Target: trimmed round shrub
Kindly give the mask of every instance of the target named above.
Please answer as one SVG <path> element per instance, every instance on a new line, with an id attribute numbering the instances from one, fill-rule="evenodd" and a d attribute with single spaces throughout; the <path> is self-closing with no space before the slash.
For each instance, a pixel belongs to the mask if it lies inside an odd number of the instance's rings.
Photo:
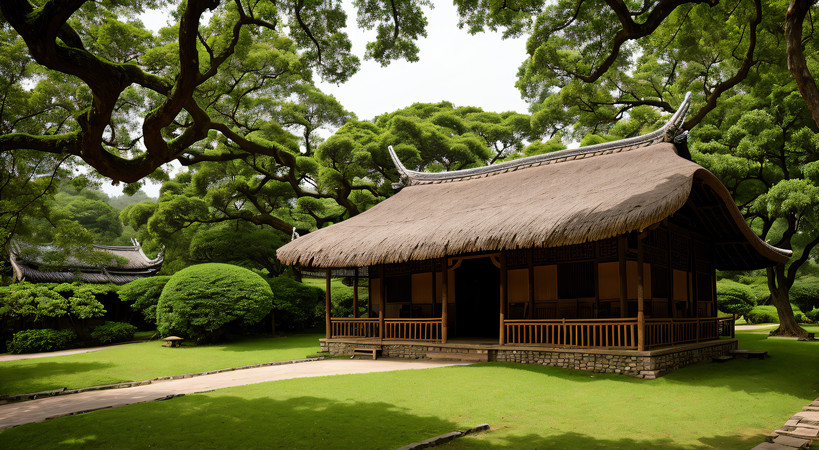
<path id="1" fill-rule="evenodd" d="M 8 351 L 15 354 L 33 353 L 59 350 L 67 348 L 77 337 L 76 333 L 71 330 L 37 329 L 30 329 L 15 333 L 11 341 L 6 342 Z"/>
<path id="2" fill-rule="evenodd" d="M 120 287 L 118 293 L 121 301 L 132 302 L 131 308 L 135 311 L 141 312 L 146 322 L 156 326 L 157 324 L 156 308 L 163 289 L 171 277 L 169 276 L 155 276 L 147 278 L 137 279 Z"/>
<path id="3" fill-rule="evenodd" d="M 717 291 L 717 301 L 718 309 L 722 312 L 741 316 L 745 316 L 751 311 L 754 306 L 754 302 L 752 292 L 750 287 L 744 284 L 733 281 L 729 279 L 717 280 L 716 293 Z"/>
<path id="4" fill-rule="evenodd" d="M 261 276 L 247 269 L 229 264 L 211 263 L 191 266 L 174 274 L 164 287 L 157 306 L 157 327 L 162 336 L 178 335 L 200 343 L 222 340 L 228 332 L 239 331 L 244 326 L 253 325 L 265 317 L 273 307 L 273 294 L 269 285 Z"/>
<path id="5" fill-rule="evenodd" d="M 274 309 L 276 326 L 289 330 L 310 328 L 320 324 L 324 316 L 324 293 L 322 289 L 307 285 L 286 277 L 281 276 L 267 279 L 274 295 Z"/>
<path id="6" fill-rule="evenodd" d="M 809 323 L 814 323 L 819 322 L 819 308 L 817 308 L 805 313 L 806 318 L 811 322 Z"/>
<path id="7" fill-rule="evenodd" d="M 91 333 L 92 338 L 102 344 L 106 344 L 127 341 L 132 339 L 137 329 L 136 327 L 128 323 L 107 321 L 105 324 L 95 327 Z"/>
<path id="8" fill-rule="evenodd" d="M 803 311 L 810 311 L 815 308 L 819 308 L 819 278 L 815 277 L 807 277 L 796 280 L 789 292 L 789 298 L 791 302 L 799 307 Z"/>
<path id="9" fill-rule="evenodd" d="M 765 323 L 779 323 L 779 318 L 775 307 L 770 305 L 755 306 L 746 316 L 748 323 L 756 324 Z"/>

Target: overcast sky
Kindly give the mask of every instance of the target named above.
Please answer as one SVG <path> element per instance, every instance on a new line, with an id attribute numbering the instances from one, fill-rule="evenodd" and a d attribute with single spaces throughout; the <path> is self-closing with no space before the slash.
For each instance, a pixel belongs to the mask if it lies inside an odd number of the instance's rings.
<path id="1" fill-rule="evenodd" d="M 353 44 L 353 52 L 362 59 L 361 70 L 341 86 L 318 81 L 318 87 L 323 91 L 334 95 L 345 108 L 355 113 L 360 120 L 369 120 L 378 115 L 409 106 L 417 102 L 430 102 L 449 101 L 458 106 L 475 106 L 494 112 L 515 111 L 525 113 L 528 107 L 515 87 L 517 69 L 525 58 L 525 39 L 501 39 L 500 33 L 483 33 L 474 36 L 457 27 L 458 19 L 456 8 L 450 3 L 435 2 L 435 8 L 426 12 L 428 23 L 427 30 L 428 36 L 418 42 L 420 61 L 415 63 L 400 61 L 394 62 L 387 67 L 381 67 L 378 63 L 363 60 L 366 41 L 374 36 L 374 32 L 365 33 L 355 26 L 355 13 L 349 12 L 348 23 L 353 26 L 346 30 Z M 141 16 L 148 27 L 155 30 L 164 25 L 166 15 L 160 12 L 151 12 Z M 150 196 L 157 197 L 159 185 L 150 185 L 143 188 Z M 105 191 L 112 195 L 118 195 L 120 190 L 107 184 Z"/>

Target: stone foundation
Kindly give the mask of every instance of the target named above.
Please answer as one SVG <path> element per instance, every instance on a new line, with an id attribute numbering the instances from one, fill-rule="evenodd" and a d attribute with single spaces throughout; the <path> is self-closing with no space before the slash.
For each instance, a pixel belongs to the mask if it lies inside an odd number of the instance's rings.
<path id="1" fill-rule="evenodd" d="M 450 343 L 446 344 L 397 341 L 359 340 L 352 339 L 320 339 L 321 350 L 336 355 L 350 355 L 355 348 L 381 348 L 381 356 L 413 359 L 446 358 L 450 353 L 453 359 L 461 359 L 471 361 L 489 361 L 537 364 L 596 372 L 615 373 L 635 377 L 653 379 L 689 365 L 717 356 L 726 355 L 729 351 L 737 348 L 737 339 L 725 339 L 677 346 L 647 351 L 596 349 L 548 348 L 548 347 Z"/>

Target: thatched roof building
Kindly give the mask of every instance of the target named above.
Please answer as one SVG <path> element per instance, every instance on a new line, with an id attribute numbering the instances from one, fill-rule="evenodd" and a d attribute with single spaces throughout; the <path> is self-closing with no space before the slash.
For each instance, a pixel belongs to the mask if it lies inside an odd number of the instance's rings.
<path id="1" fill-rule="evenodd" d="M 103 265 L 93 265 L 74 257 L 70 257 L 58 267 L 54 267 L 46 262 L 48 253 L 54 251 L 50 246 L 31 246 L 17 242 L 13 242 L 10 247 L 10 261 L 17 281 L 56 283 L 79 281 L 89 283 L 112 283 L 120 285 L 141 278 L 153 276 L 160 270 L 164 259 L 162 253 L 153 259 L 147 258 L 139 244 L 135 242 L 133 246 L 121 246 L 93 245 L 94 250 L 113 256 L 111 263 Z"/>
<path id="2" fill-rule="evenodd" d="M 276 256 L 284 263 L 310 268 L 342 268 L 425 260 L 475 252 L 523 249 L 533 247 L 556 247 L 595 241 L 646 229 L 676 214 L 691 216 L 698 232 L 714 238 L 717 269 L 746 269 L 759 268 L 786 261 L 790 253 L 770 246 L 755 235 L 745 222 L 726 188 L 713 174 L 697 164 L 677 154 L 677 147 L 671 142 L 682 120 L 686 103 L 665 127 L 650 134 L 630 139 L 529 157 L 480 168 L 440 173 L 423 173 L 407 170 L 392 152 L 404 186 L 397 194 L 363 213 L 337 224 L 305 235 L 279 249 Z"/>
<path id="3" fill-rule="evenodd" d="M 725 186 L 711 173 L 691 160 L 680 126 L 690 99 L 688 95 L 677 113 L 659 130 L 639 137 L 529 157 L 484 167 L 441 173 L 421 173 L 407 169 L 390 149 L 401 178 L 398 193 L 355 217 L 296 239 L 277 250 L 280 261 L 310 270 L 325 269 L 327 287 L 324 350 L 339 354 L 382 351 L 383 355 L 420 358 L 458 357 L 469 360 L 531 362 L 651 378 L 696 361 L 722 355 L 735 348 L 732 317 L 718 317 L 715 269 L 747 269 L 767 267 L 788 261 L 790 251 L 774 248 L 755 235 L 744 220 Z M 354 271 L 353 317 L 334 317 L 329 293 L 333 272 L 367 267 L 368 289 L 366 317 L 359 317 L 357 290 L 358 270 Z"/>

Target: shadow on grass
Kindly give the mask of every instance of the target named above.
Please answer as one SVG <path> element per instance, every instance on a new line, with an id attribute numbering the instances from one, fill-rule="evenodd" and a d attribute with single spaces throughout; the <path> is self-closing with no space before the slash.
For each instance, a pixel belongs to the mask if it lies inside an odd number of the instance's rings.
<path id="1" fill-rule="evenodd" d="M 434 417 L 419 417 L 385 402 L 338 401 L 308 396 L 282 400 L 263 398 L 246 399 L 237 396 L 205 395 L 187 396 L 166 401 L 139 404 L 111 410 L 105 410 L 16 427 L 3 431 L 0 438 L 6 448 L 150 448 L 393 448 L 459 429 L 454 423 Z"/>
<path id="2" fill-rule="evenodd" d="M 726 387 L 733 390 L 756 394 L 770 392 L 774 392 L 807 399 L 815 398 L 819 389 L 819 382 L 816 378 L 816 367 L 819 367 L 819 342 L 804 342 L 780 339 L 767 339 L 767 336 L 742 333 L 738 347 L 768 351 L 769 356 L 766 360 L 738 358 L 724 363 L 712 363 L 710 359 L 683 368 L 663 376 L 659 380 L 687 385 L 714 387 Z M 601 380 L 608 380 L 623 384 L 650 384 L 656 381 L 636 378 L 615 374 L 593 372 L 530 364 L 506 363 L 483 363 L 466 367 L 499 366 L 510 369 L 527 371 L 578 383 L 591 383 Z"/>
<path id="3" fill-rule="evenodd" d="M 63 386 L 55 387 L 53 381 L 50 381 L 49 377 L 88 372 L 101 371 L 115 366 L 109 363 L 91 362 L 39 362 L 35 363 L 5 367 L 0 366 L 0 395 L 19 394 L 55 389 Z M 24 383 L 25 388 L 18 388 L 20 383 Z"/>
<path id="4" fill-rule="evenodd" d="M 245 352 L 254 351 L 275 350 L 279 351 L 300 348 L 306 348 L 308 352 L 319 352 L 319 339 L 324 335 L 310 333 L 308 334 L 292 334 L 280 336 L 254 337 L 250 337 L 225 343 L 217 344 L 212 344 L 213 347 L 223 347 L 222 350 L 228 352 Z"/>
<path id="5" fill-rule="evenodd" d="M 653 439 L 640 437 L 620 439 L 607 439 L 603 436 L 593 436 L 572 432 L 551 436 L 543 436 L 532 434 L 521 436 L 511 436 L 500 438 L 500 442 L 490 442 L 484 439 L 489 435 L 462 438 L 451 443 L 445 448 L 498 448 L 539 449 L 609 448 L 638 449 L 658 448 L 669 449 L 690 449 L 692 446 L 684 446 L 677 444 L 670 438 Z M 726 449 L 734 448 L 741 449 L 748 449 L 764 441 L 764 434 L 757 437 L 728 435 L 698 439 L 703 447 Z"/>

